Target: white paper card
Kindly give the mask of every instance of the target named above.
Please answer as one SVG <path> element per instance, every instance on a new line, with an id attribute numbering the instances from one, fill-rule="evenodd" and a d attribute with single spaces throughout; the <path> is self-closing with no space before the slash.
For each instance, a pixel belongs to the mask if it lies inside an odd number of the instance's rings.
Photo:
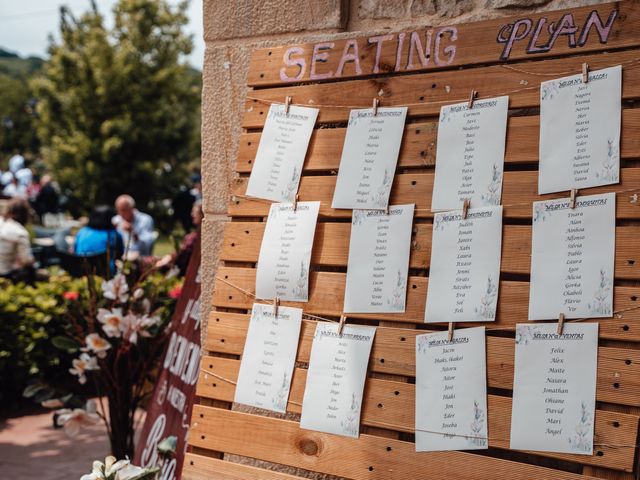
<path id="1" fill-rule="evenodd" d="M 343 312 L 348 313 L 388 313 L 405 312 L 406 290 L 411 240 L 414 205 L 406 205 L 390 206 L 388 216 L 384 211 L 374 210 L 353 210 L 344 306 Z"/>
<path id="2" fill-rule="evenodd" d="M 301 428 L 357 438 L 359 434 L 360 417 L 364 385 L 371 348 L 376 329 L 375 327 L 345 325 L 342 336 L 338 336 L 338 325 L 322 322 L 317 324 L 312 347 L 304 395 L 300 424 Z"/>
<path id="3" fill-rule="evenodd" d="M 472 110 L 468 108 L 467 102 L 442 107 L 439 120 L 435 175 L 431 210 L 436 211 L 459 209 L 466 198 L 475 207 L 500 204 L 501 196 L 509 96 L 503 96 L 474 102 Z"/>
<path id="4" fill-rule="evenodd" d="M 575 209 L 569 209 L 569 199 L 560 199 L 533 203 L 532 261 L 531 268 L 529 311 L 528 320 L 557 319 L 561 312 L 568 318 L 612 317 L 615 243 L 615 193 L 577 197 Z"/>
<path id="5" fill-rule="evenodd" d="M 394 176 L 404 129 L 407 107 L 396 108 L 380 108 L 374 117 L 372 109 L 351 110 L 332 204 L 332 208 L 353 209 L 386 209 Z"/>
<path id="6" fill-rule="evenodd" d="M 453 342 L 448 342 L 447 332 L 420 335 L 416 336 L 416 451 L 436 451 L 484 449 L 488 448 L 485 335 L 485 327 L 455 330 Z"/>
<path id="7" fill-rule="evenodd" d="M 460 211 L 438 213 L 434 215 L 431 258 L 425 316 L 425 323 L 454 322 L 495 321 L 498 293 L 501 253 L 502 227 L 502 206 L 473 209 L 469 209 L 467 219 L 463 219 Z"/>
<path id="8" fill-rule="evenodd" d="M 583 84 L 581 74 L 543 82 L 540 89 L 540 135 L 539 190 L 540 194 L 618 183 L 620 163 L 619 150 L 620 138 L 622 71 L 621 65 L 589 73 L 589 83 Z"/>
<path id="9" fill-rule="evenodd" d="M 254 304 L 249 325 L 236 386 L 234 402 L 284 413 L 286 409 L 295 362 L 302 318 L 302 309 L 280 306 L 277 318 L 273 314 L 273 307 L 269 305 Z"/>
<path id="10" fill-rule="evenodd" d="M 314 108 L 290 106 L 288 116 L 283 105 L 271 104 L 262 133 L 247 188 L 246 195 L 281 202 L 293 202 L 297 193 L 303 165 L 309 142 L 319 110 Z"/>
<path id="11" fill-rule="evenodd" d="M 282 300 L 308 302 L 308 286 L 309 268 L 317 218 L 319 210 L 320 202 L 299 202 L 294 213 L 292 204 L 272 204 L 270 210 L 262 242 L 257 266 L 256 283 L 256 297 L 260 299 L 272 299 L 277 296 Z"/>
<path id="12" fill-rule="evenodd" d="M 598 323 L 581 324 L 573 323 L 564 325 L 562 337 L 557 335 L 557 324 L 516 324 L 515 370 L 510 441 L 511 449 L 542 451 L 592 455 L 593 444 L 598 337 Z"/>

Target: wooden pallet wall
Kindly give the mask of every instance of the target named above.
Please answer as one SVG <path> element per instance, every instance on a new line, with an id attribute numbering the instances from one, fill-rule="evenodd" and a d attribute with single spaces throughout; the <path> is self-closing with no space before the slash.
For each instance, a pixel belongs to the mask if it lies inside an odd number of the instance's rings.
<path id="1" fill-rule="evenodd" d="M 252 56 L 241 139 L 226 228 L 208 328 L 197 392 L 201 402 L 194 409 L 183 479 L 293 479 L 302 477 L 272 471 L 279 465 L 353 479 L 534 479 L 638 478 L 637 449 L 640 414 L 640 308 L 600 321 L 594 456 L 516 452 L 508 449 L 514 354 L 513 324 L 527 320 L 531 239 L 531 202 L 541 198 L 537 192 L 539 82 L 580 72 L 585 61 L 593 69 L 623 64 L 623 100 L 620 184 L 584 190 L 585 194 L 624 190 L 617 199 L 614 311 L 640 306 L 640 196 L 640 77 L 640 2 L 626 1 L 596 6 L 433 29 L 431 37 L 441 36 L 439 63 L 432 48 L 423 65 L 414 52 L 413 68 L 406 67 L 412 31 L 391 33 L 383 44 L 368 37 L 333 41 L 327 57 L 311 66 L 314 43 L 257 50 Z M 294 104 L 320 107 L 320 113 L 305 162 L 299 199 L 322 201 L 312 257 L 309 303 L 283 302 L 303 309 L 307 313 L 335 318 L 341 314 L 346 274 L 351 211 L 330 209 L 349 110 L 369 107 L 376 96 L 383 106 L 409 106 L 407 122 L 390 204 L 416 203 L 406 314 L 355 314 L 351 322 L 377 326 L 363 402 L 361 436 L 358 440 L 300 429 L 295 414 L 300 412 L 315 321 L 304 320 L 288 410 L 294 417 L 232 411 L 232 401 L 253 299 L 241 290 L 255 292 L 255 269 L 269 204 L 243 197 L 270 102 L 282 103 L 290 95 Z M 437 327 L 422 324 L 428 282 L 431 244 L 431 215 L 429 211 L 434 175 L 438 115 L 441 105 L 466 101 L 472 88 L 483 98 L 509 94 L 510 104 L 502 201 L 504 209 L 500 296 L 496 322 L 487 324 L 487 362 L 490 447 L 488 451 L 416 453 L 413 442 L 414 415 L 415 335 Z M 346 46 L 359 49 L 359 70 L 353 61 L 338 72 L 339 59 Z M 560 35 L 552 42 L 549 27 L 578 26 L 574 35 Z M 247 466 L 229 461 L 229 455 L 256 458 L 261 466 Z M 415 30 L 425 46 L 429 28 Z M 444 58 L 446 46 L 456 46 L 455 55 Z"/>

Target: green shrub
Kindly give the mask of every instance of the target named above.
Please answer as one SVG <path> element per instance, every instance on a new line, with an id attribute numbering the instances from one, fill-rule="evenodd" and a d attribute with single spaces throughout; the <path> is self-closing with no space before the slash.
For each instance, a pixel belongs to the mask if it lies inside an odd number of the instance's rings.
<path id="1" fill-rule="evenodd" d="M 31 286 L 4 281 L 0 283 L 0 381 L 2 385 L 0 392 L 0 411 L 7 413 L 23 403 L 22 393 L 29 384 L 44 378 L 52 382 L 66 382 L 68 364 L 70 355 L 54 347 L 50 339 L 64 333 L 65 316 L 67 309 L 64 294 L 69 291 L 76 292 L 83 290 L 84 280 L 73 279 L 58 272 L 47 282 L 41 282 Z M 37 391 L 34 391 L 34 399 L 40 401 Z"/>

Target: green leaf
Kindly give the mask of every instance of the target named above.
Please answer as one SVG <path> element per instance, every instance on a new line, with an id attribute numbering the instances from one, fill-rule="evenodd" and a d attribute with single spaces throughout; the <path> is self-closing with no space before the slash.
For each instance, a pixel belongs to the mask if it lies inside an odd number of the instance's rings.
<path id="1" fill-rule="evenodd" d="M 23 392 L 23 396 L 26 398 L 30 398 L 34 396 L 35 394 L 44 389 L 44 385 L 37 383 L 36 384 L 32 384 L 26 387 Z"/>
<path id="2" fill-rule="evenodd" d="M 52 343 L 56 348 L 70 352 L 77 351 L 81 346 L 74 340 L 68 337 L 64 336 L 56 336 L 51 339 Z"/>

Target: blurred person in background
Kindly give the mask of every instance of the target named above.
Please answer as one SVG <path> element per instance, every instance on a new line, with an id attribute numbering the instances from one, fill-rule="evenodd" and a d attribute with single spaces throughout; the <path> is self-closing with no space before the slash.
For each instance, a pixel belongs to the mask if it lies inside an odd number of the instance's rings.
<path id="1" fill-rule="evenodd" d="M 113 223 L 118 231 L 122 236 L 125 247 L 129 252 L 136 253 L 140 256 L 150 256 L 152 252 L 153 247 L 156 237 L 154 230 L 154 222 L 151 216 L 136 209 L 135 200 L 129 195 L 121 195 L 116 199 L 115 206 L 117 214 L 113 219 Z"/>
<path id="2" fill-rule="evenodd" d="M 194 227 L 192 220 L 192 209 L 195 202 L 202 200 L 201 187 L 201 178 L 199 173 L 194 173 L 191 177 L 192 186 L 189 189 L 188 186 L 182 186 L 179 193 L 174 198 L 172 203 L 174 220 L 180 222 L 183 228 L 186 233 L 190 232 Z"/>
<path id="3" fill-rule="evenodd" d="M 192 207 L 191 214 L 192 222 L 195 228 L 193 232 L 187 234 L 182 241 L 179 250 L 173 254 L 166 255 L 156 262 L 155 266 L 158 268 L 177 266 L 180 272 L 180 276 L 184 276 L 185 274 L 195 245 L 200 236 L 200 226 L 204 217 L 201 200 L 196 200 Z"/>
<path id="4" fill-rule="evenodd" d="M 33 203 L 34 205 L 34 209 L 41 219 L 45 213 L 59 213 L 59 195 L 57 190 L 50 175 L 43 175 L 40 181 L 40 187 Z"/>
<path id="5" fill-rule="evenodd" d="M 0 276 L 16 281 L 24 281 L 32 284 L 35 277 L 34 260 L 30 244 L 29 233 L 25 227 L 29 220 L 30 212 L 30 206 L 24 198 L 14 198 L 9 202 L 5 215 L 0 221 Z"/>
<path id="6" fill-rule="evenodd" d="M 9 198 L 26 198 L 26 188 L 22 185 L 20 183 L 16 177 L 12 175 L 11 180 L 4 188 L 2 192 L 2 196 Z"/>
<path id="7" fill-rule="evenodd" d="M 105 205 L 101 205 L 94 208 L 90 214 L 88 224 L 79 230 L 75 238 L 74 251 L 77 255 L 93 255 L 102 254 L 107 252 L 110 260 L 110 266 L 113 272 L 115 265 L 115 260 L 123 255 L 124 249 L 123 237 L 116 229 L 112 222 L 116 212 L 112 207 Z"/>

